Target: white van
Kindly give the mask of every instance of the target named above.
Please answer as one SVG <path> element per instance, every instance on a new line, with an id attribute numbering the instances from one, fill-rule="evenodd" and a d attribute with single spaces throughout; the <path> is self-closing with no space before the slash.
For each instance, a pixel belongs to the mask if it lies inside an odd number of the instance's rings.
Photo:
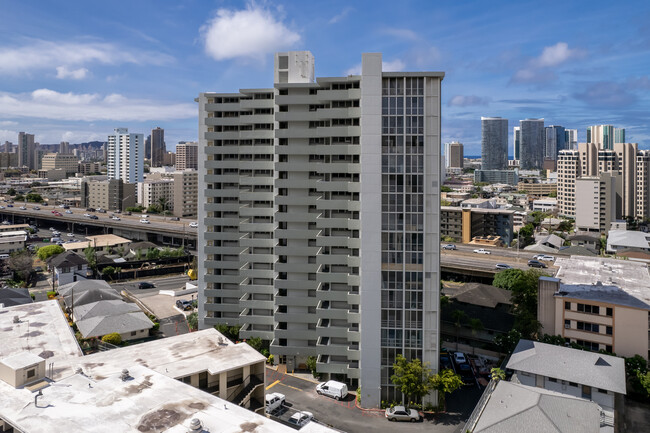
<path id="1" fill-rule="evenodd" d="M 328 396 L 334 398 L 338 400 L 344 399 L 348 393 L 348 389 L 346 384 L 331 380 L 330 381 L 318 384 L 316 388 L 317 393 Z"/>
<path id="2" fill-rule="evenodd" d="M 9 254 L 0 254 L 0 260 L 5 260 L 10 258 Z"/>

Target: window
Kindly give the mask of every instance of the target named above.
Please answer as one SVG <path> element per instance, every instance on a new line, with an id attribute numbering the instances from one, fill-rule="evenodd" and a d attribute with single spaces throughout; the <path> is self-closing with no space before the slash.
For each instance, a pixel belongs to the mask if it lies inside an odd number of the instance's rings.
<path id="1" fill-rule="evenodd" d="M 571 302 L 565 302 L 565 310 L 571 310 Z"/>
<path id="2" fill-rule="evenodd" d="M 607 390 L 598 388 L 598 391 L 599 393 L 608 394 L 608 391 Z"/>
<path id="3" fill-rule="evenodd" d="M 27 378 L 30 378 L 35 377 L 36 373 L 36 369 L 31 369 L 27 371 Z"/>
<path id="4" fill-rule="evenodd" d="M 577 387 L 578 386 L 577 383 L 571 382 L 569 382 L 569 386 Z"/>
<path id="5" fill-rule="evenodd" d="M 135 336 L 137 333 L 137 331 L 133 331 L 129 334 L 132 336 Z"/>
<path id="6" fill-rule="evenodd" d="M 587 304 L 582 304 L 578 303 L 577 306 L 577 311 L 592 314 L 600 314 L 600 310 L 599 306 L 595 306 Z"/>
<path id="7" fill-rule="evenodd" d="M 613 315 L 613 309 L 609 307 L 607 307 L 606 310 L 606 314 L 608 317 L 612 317 Z"/>
<path id="8" fill-rule="evenodd" d="M 607 335 L 611 335 L 613 334 L 613 330 L 612 326 L 606 326 L 606 333 Z"/>
<path id="9" fill-rule="evenodd" d="M 557 379 L 555 378 L 548 378 L 549 381 L 555 383 L 557 383 Z"/>
<path id="10" fill-rule="evenodd" d="M 571 320 L 566 319 L 564 322 L 564 325 L 565 329 L 570 329 L 571 327 Z"/>

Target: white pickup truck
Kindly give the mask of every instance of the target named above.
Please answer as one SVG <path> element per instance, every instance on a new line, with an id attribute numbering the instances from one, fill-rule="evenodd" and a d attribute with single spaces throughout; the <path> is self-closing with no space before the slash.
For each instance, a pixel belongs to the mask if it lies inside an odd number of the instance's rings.
<path id="1" fill-rule="evenodd" d="M 285 395 L 278 393 L 270 393 L 265 396 L 266 406 L 266 412 L 271 413 L 275 411 L 282 406 L 285 402 Z"/>

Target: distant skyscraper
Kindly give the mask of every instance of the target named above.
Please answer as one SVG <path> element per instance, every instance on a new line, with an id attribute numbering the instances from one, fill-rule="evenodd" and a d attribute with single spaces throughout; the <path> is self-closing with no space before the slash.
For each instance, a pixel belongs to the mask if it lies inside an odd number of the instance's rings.
<path id="1" fill-rule="evenodd" d="M 577 149 L 578 137 L 578 130 L 576 129 L 565 129 L 565 149 L 568 150 L 575 150 Z"/>
<path id="2" fill-rule="evenodd" d="M 198 142 L 179 142 L 176 148 L 176 163 L 175 165 L 177 170 L 194 169 L 198 169 Z"/>
<path id="3" fill-rule="evenodd" d="M 38 168 L 37 163 L 36 146 L 34 140 L 34 135 L 23 132 L 19 132 L 18 139 L 18 164 L 20 167 L 25 166 L 30 170 L 35 170 Z"/>
<path id="4" fill-rule="evenodd" d="M 148 135 L 145 141 L 145 151 L 144 158 L 150 161 L 151 163 L 151 135 Z"/>
<path id="5" fill-rule="evenodd" d="M 6 140 L 3 146 L 3 152 L 7 153 L 11 153 L 13 150 L 13 145 L 11 142 L 7 141 Z"/>
<path id="6" fill-rule="evenodd" d="M 526 119 L 520 121 L 521 134 L 520 155 L 520 168 L 524 170 L 541 169 L 543 165 L 545 150 L 545 140 L 544 119 Z"/>
<path id="7" fill-rule="evenodd" d="M 560 150 L 566 150 L 566 139 L 565 128 L 561 126 L 556 126 L 552 125 L 545 128 L 545 159 L 557 160 L 557 155 Z"/>
<path id="8" fill-rule="evenodd" d="M 481 117 L 482 144 L 482 157 L 481 170 L 502 170 L 507 168 L 508 153 L 507 149 L 508 143 L 508 120 L 500 117 Z"/>
<path id="9" fill-rule="evenodd" d="M 464 162 L 464 148 L 462 143 L 456 142 L 451 142 L 449 143 L 445 143 L 445 150 L 444 154 L 445 160 L 445 168 L 463 168 Z"/>
<path id="10" fill-rule="evenodd" d="M 59 152 L 57 153 L 64 154 L 69 154 L 69 142 L 61 141 L 59 145 Z"/>
<path id="11" fill-rule="evenodd" d="M 521 130 L 519 126 L 517 126 L 513 128 L 513 156 L 514 160 L 519 160 L 520 158 L 520 154 L 521 134 Z"/>
<path id="12" fill-rule="evenodd" d="M 625 129 L 623 128 L 614 128 L 614 143 L 624 143 L 626 142 L 625 135 Z"/>
<path id="13" fill-rule="evenodd" d="M 143 170 L 144 138 L 144 134 L 129 133 L 127 128 L 116 128 L 113 134 L 108 136 L 107 157 L 107 174 L 109 179 L 121 179 L 126 183 L 135 183 L 143 181 Z"/>
<path id="14" fill-rule="evenodd" d="M 151 167 L 161 167 L 164 163 L 164 159 L 166 152 L 167 154 L 164 138 L 164 129 L 157 127 L 151 131 Z"/>
<path id="15" fill-rule="evenodd" d="M 610 125 L 595 125 L 587 128 L 587 143 L 593 143 L 598 144 L 599 149 L 608 150 L 612 150 L 614 142 L 614 126 Z M 624 131 L 623 133 L 623 139 L 624 137 Z"/>

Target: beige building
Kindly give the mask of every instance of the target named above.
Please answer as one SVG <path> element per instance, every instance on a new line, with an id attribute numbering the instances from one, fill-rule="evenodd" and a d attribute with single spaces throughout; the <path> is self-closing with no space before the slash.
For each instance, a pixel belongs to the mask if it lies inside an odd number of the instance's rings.
<path id="1" fill-rule="evenodd" d="M 517 185 L 517 191 L 526 191 L 527 195 L 542 196 L 548 196 L 553 193 L 557 192 L 557 183 L 531 183 L 519 182 Z"/>
<path id="2" fill-rule="evenodd" d="M 63 169 L 68 174 L 73 174 L 77 173 L 79 166 L 79 162 L 78 158 L 74 155 L 70 154 L 54 153 L 48 153 L 43 156 L 41 163 L 41 170 L 52 170 Z"/>
<path id="3" fill-rule="evenodd" d="M 122 248 L 127 251 L 131 243 L 131 240 L 112 234 L 105 234 L 107 235 L 86 236 L 87 241 L 70 243 L 65 243 L 63 246 L 66 251 L 73 251 L 81 253 L 88 247 L 92 247 L 96 249 L 96 251 L 108 251 Z"/>
<path id="4" fill-rule="evenodd" d="M 498 238 L 496 244 L 502 243 L 509 246 L 513 239 L 513 218 L 515 211 L 504 209 L 474 208 L 465 208 L 450 206 L 441 206 L 440 227 L 440 236 L 452 238 L 454 242 L 470 243 L 474 240 L 485 239 L 489 237 Z"/>
<path id="5" fill-rule="evenodd" d="M 650 276 L 646 264 L 620 260 L 581 256 L 568 258 L 558 258 L 554 264 L 560 268 L 555 277 L 540 277 L 539 285 L 538 319 L 545 334 L 560 335 L 570 342 L 576 343 L 592 351 L 604 350 L 615 353 L 619 356 L 630 357 L 638 354 L 647 359 L 650 357 L 649 348 Z"/>
<path id="6" fill-rule="evenodd" d="M 7 254 L 15 252 L 24 249 L 27 237 L 26 231 L 22 230 L 15 230 L 11 231 L 4 231 L 0 232 L 0 254 Z"/>
<path id="7" fill-rule="evenodd" d="M 463 144 L 458 142 L 451 142 L 449 143 L 445 143 L 445 168 L 458 168 L 462 169 L 464 165 L 464 151 Z"/>
<path id="8" fill-rule="evenodd" d="M 100 172 L 102 167 L 100 163 L 94 162 L 79 162 L 78 167 L 78 173 L 83 174 L 91 174 L 98 173 Z"/>
<path id="9" fill-rule="evenodd" d="M 603 173 L 599 176 L 595 177 L 584 177 L 576 179 L 575 184 L 575 220 L 576 228 L 581 231 L 593 231 L 603 233 L 608 232 L 612 221 L 616 219 L 615 193 L 616 183 L 616 178 L 609 173 Z"/>
<path id="10" fill-rule="evenodd" d="M 174 184 L 173 199 L 173 212 L 176 217 L 195 217 L 197 214 L 198 192 L 198 174 L 197 170 L 185 170 L 173 173 Z"/>
<path id="11" fill-rule="evenodd" d="M 577 150 L 568 150 L 560 151 L 558 158 L 558 200 L 559 214 L 563 216 L 576 217 L 576 197 L 575 184 L 577 178 L 598 176 L 602 173 L 610 173 L 615 179 L 615 195 L 612 202 L 615 206 L 616 218 L 631 217 L 642 219 L 650 216 L 650 197 L 648 191 L 650 184 L 650 151 L 638 149 L 637 143 L 613 143 L 613 149 L 599 149 L 598 143 L 579 143 Z"/>
<path id="12" fill-rule="evenodd" d="M 13 153 L 3 152 L 4 153 L 0 153 L 0 169 L 6 169 L 12 167 L 17 167 L 18 165 L 18 155 L 17 153 Z"/>
<path id="13" fill-rule="evenodd" d="M 174 179 L 163 178 L 161 174 L 154 174 L 147 177 L 144 181 L 137 184 L 137 202 L 145 208 L 154 205 L 161 205 L 161 211 L 164 210 L 172 211 L 174 206 Z M 162 205 L 166 208 L 162 210 Z"/>
<path id="14" fill-rule="evenodd" d="M 176 147 L 176 163 L 175 165 L 177 170 L 193 169 L 198 170 L 198 142 L 180 142 Z"/>
<path id="15" fill-rule="evenodd" d="M 62 180 L 67 178 L 69 174 L 64 169 L 58 168 L 60 169 L 42 169 L 38 171 L 38 175 L 40 178 L 44 178 L 50 181 L 55 181 Z"/>
<path id="16" fill-rule="evenodd" d="M 135 205 L 137 192 L 136 189 L 136 184 L 123 183 L 121 179 L 110 179 L 112 180 L 92 181 L 83 181 L 81 184 L 81 207 L 101 208 L 107 210 L 122 210 Z"/>

